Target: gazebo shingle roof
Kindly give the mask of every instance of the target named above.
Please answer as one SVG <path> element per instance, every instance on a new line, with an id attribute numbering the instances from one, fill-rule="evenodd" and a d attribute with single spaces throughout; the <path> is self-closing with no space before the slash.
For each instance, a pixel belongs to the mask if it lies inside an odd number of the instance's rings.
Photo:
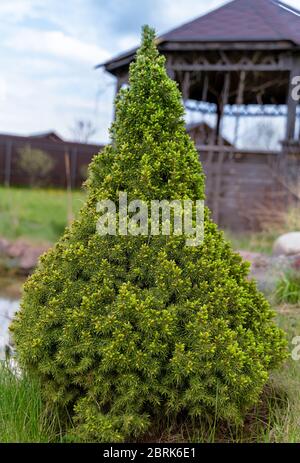
<path id="1" fill-rule="evenodd" d="M 158 38 L 158 43 L 161 45 L 165 43 L 196 42 L 200 43 L 217 42 L 273 42 L 288 41 L 293 46 L 300 47 L 300 12 L 278 0 L 234 0 L 209 13 L 172 30 Z M 120 60 L 129 59 L 134 56 L 136 49 L 133 49 L 109 60 L 104 65 L 108 71 L 111 65 L 115 66 Z"/>
<path id="2" fill-rule="evenodd" d="M 235 0 L 205 15 L 183 25 L 167 33 L 161 37 L 161 41 L 270 41 L 287 40 L 292 42 L 297 45 L 300 45 L 300 12 L 286 5 L 281 2 L 269 0 Z"/>

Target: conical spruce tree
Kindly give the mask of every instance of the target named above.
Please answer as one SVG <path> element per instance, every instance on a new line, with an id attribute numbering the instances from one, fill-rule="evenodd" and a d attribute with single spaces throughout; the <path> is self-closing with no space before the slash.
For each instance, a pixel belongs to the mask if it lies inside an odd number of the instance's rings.
<path id="1" fill-rule="evenodd" d="M 141 436 L 156 424 L 184 419 L 197 425 L 197 418 L 215 417 L 235 423 L 240 422 L 249 408 L 258 401 L 271 369 L 279 365 L 285 356 L 285 342 L 283 334 L 274 324 L 272 311 L 253 281 L 247 281 L 248 267 L 232 249 L 205 211 L 204 242 L 197 246 L 187 246 L 183 236 L 124 236 L 120 234 L 100 236 L 95 229 L 99 218 L 97 204 L 102 198 L 118 202 L 120 192 L 127 192 L 128 199 L 159 200 L 204 199 L 204 177 L 195 146 L 185 131 L 184 112 L 177 86 L 166 74 L 163 58 L 156 49 L 154 32 L 145 26 L 142 44 L 130 69 L 130 86 L 120 91 L 116 106 L 116 119 L 111 130 L 111 144 L 95 157 L 90 167 L 87 184 L 88 198 L 77 219 L 52 250 L 42 257 L 39 267 L 26 283 L 21 309 L 12 327 L 20 364 L 27 370 L 41 379 L 46 403 L 60 406 L 71 414 L 78 438 L 87 441 L 121 441 Z"/>

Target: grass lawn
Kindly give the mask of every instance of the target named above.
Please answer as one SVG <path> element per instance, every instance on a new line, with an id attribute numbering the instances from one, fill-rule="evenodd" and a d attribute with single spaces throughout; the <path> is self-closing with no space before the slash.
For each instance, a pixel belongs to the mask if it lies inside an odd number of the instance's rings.
<path id="1" fill-rule="evenodd" d="M 231 242 L 235 250 L 246 250 L 246 251 L 263 253 L 267 254 L 271 254 L 274 242 L 282 233 L 289 231 L 284 229 L 277 229 L 273 230 L 263 232 L 236 234 L 225 230 L 225 238 Z"/>
<path id="2" fill-rule="evenodd" d="M 300 213 L 299 207 L 295 206 L 285 212 L 282 216 L 280 221 L 276 223 L 266 223 L 263 231 L 259 232 L 237 233 L 233 233 L 227 230 L 225 233 L 226 238 L 232 242 L 234 248 L 238 250 L 244 250 L 269 254 L 271 254 L 274 242 L 281 235 L 289 232 L 298 231 L 300 228 Z"/>
<path id="3" fill-rule="evenodd" d="M 8 188 L 0 187 L 0 236 L 12 239 L 23 237 L 28 238 L 33 241 L 41 242 L 45 241 L 54 242 L 61 236 L 67 223 L 68 200 L 66 191 L 62 190 L 35 189 L 17 188 Z M 72 204 L 73 214 L 76 215 L 84 202 L 85 196 L 84 192 L 75 190 L 72 194 Z"/>

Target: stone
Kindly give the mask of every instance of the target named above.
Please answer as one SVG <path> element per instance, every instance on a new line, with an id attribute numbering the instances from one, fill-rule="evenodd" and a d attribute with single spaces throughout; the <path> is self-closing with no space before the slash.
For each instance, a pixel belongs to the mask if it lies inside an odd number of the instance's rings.
<path id="1" fill-rule="evenodd" d="M 29 274 L 36 266 L 38 262 L 40 256 L 49 249 L 50 245 L 45 243 L 46 244 L 34 244 L 27 241 L 23 239 L 18 239 L 15 241 L 9 241 L 4 239 L 0 237 L 0 267 L 19 273 L 24 274 Z"/>
<path id="2" fill-rule="evenodd" d="M 286 256 L 282 255 L 276 256 L 270 256 L 265 254 L 246 251 L 239 251 L 239 253 L 244 260 L 250 262 L 251 265 L 249 277 L 251 279 L 255 279 L 260 290 L 267 294 L 271 294 L 275 291 L 278 280 L 283 276 L 285 272 L 294 268 L 298 265 L 300 265 L 300 255 L 292 256 Z"/>
<path id="3" fill-rule="evenodd" d="M 298 256 L 295 256 L 294 261 L 292 267 L 294 270 L 299 271 L 300 271 L 300 255 L 296 255 Z"/>
<path id="4" fill-rule="evenodd" d="M 251 267 L 255 267 L 259 268 L 263 267 L 264 268 L 268 266 L 268 257 L 261 253 L 241 250 L 240 249 L 239 253 L 243 259 L 244 260 L 250 262 L 251 266 Z"/>
<path id="5" fill-rule="evenodd" d="M 19 239 L 11 243 L 7 250 L 7 253 L 9 257 L 14 258 L 18 258 L 22 257 L 30 245 L 28 242 L 22 239 Z"/>
<path id="6" fill-rule="evenodd" d="M 276 256 L 292 256 L 299 255 L 300 253 L 300 232 L 290 232 L 292 233 L 287 233 L 280 236 L 275 242 L 273 248 L 273 255 Z"/>
<path id="7" fill-rule="evenodd" d="M 20 269 L 24 271 L 28 271 L 33 270 L 36 266 L 38 262 L 39 258 L 48 248 L 48 246 L 34 246 L 30 247 L 27 247 L 22 255 L 19 260 L 19 265 Z"/>

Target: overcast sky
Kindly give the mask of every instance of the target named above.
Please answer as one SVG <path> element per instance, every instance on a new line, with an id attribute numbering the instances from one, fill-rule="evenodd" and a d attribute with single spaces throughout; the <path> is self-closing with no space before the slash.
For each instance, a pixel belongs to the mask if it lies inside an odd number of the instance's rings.
<path id="1" fill-rule="evenodd" d="M 94 141 L 98 143 L 108 141 L 108 129 L 111 121 L 114 84 L 114 79 L 101 70 L 94 70 L 93 66 L 138 44 L 141 26 L 146 23 L 154 26 L 159 34 L 226 3 L 225 0 L 0 0 L 0 52 L 1 62 L 0 85 L 0 133 L 30 134 L 50 130 L 54 130 L 66 138 L 71 138 L 71 129 L 76 119 L 91 119 L 97 128 Z M 300 0 L 290 0 L 285 2 L 298 8 Z"/>

